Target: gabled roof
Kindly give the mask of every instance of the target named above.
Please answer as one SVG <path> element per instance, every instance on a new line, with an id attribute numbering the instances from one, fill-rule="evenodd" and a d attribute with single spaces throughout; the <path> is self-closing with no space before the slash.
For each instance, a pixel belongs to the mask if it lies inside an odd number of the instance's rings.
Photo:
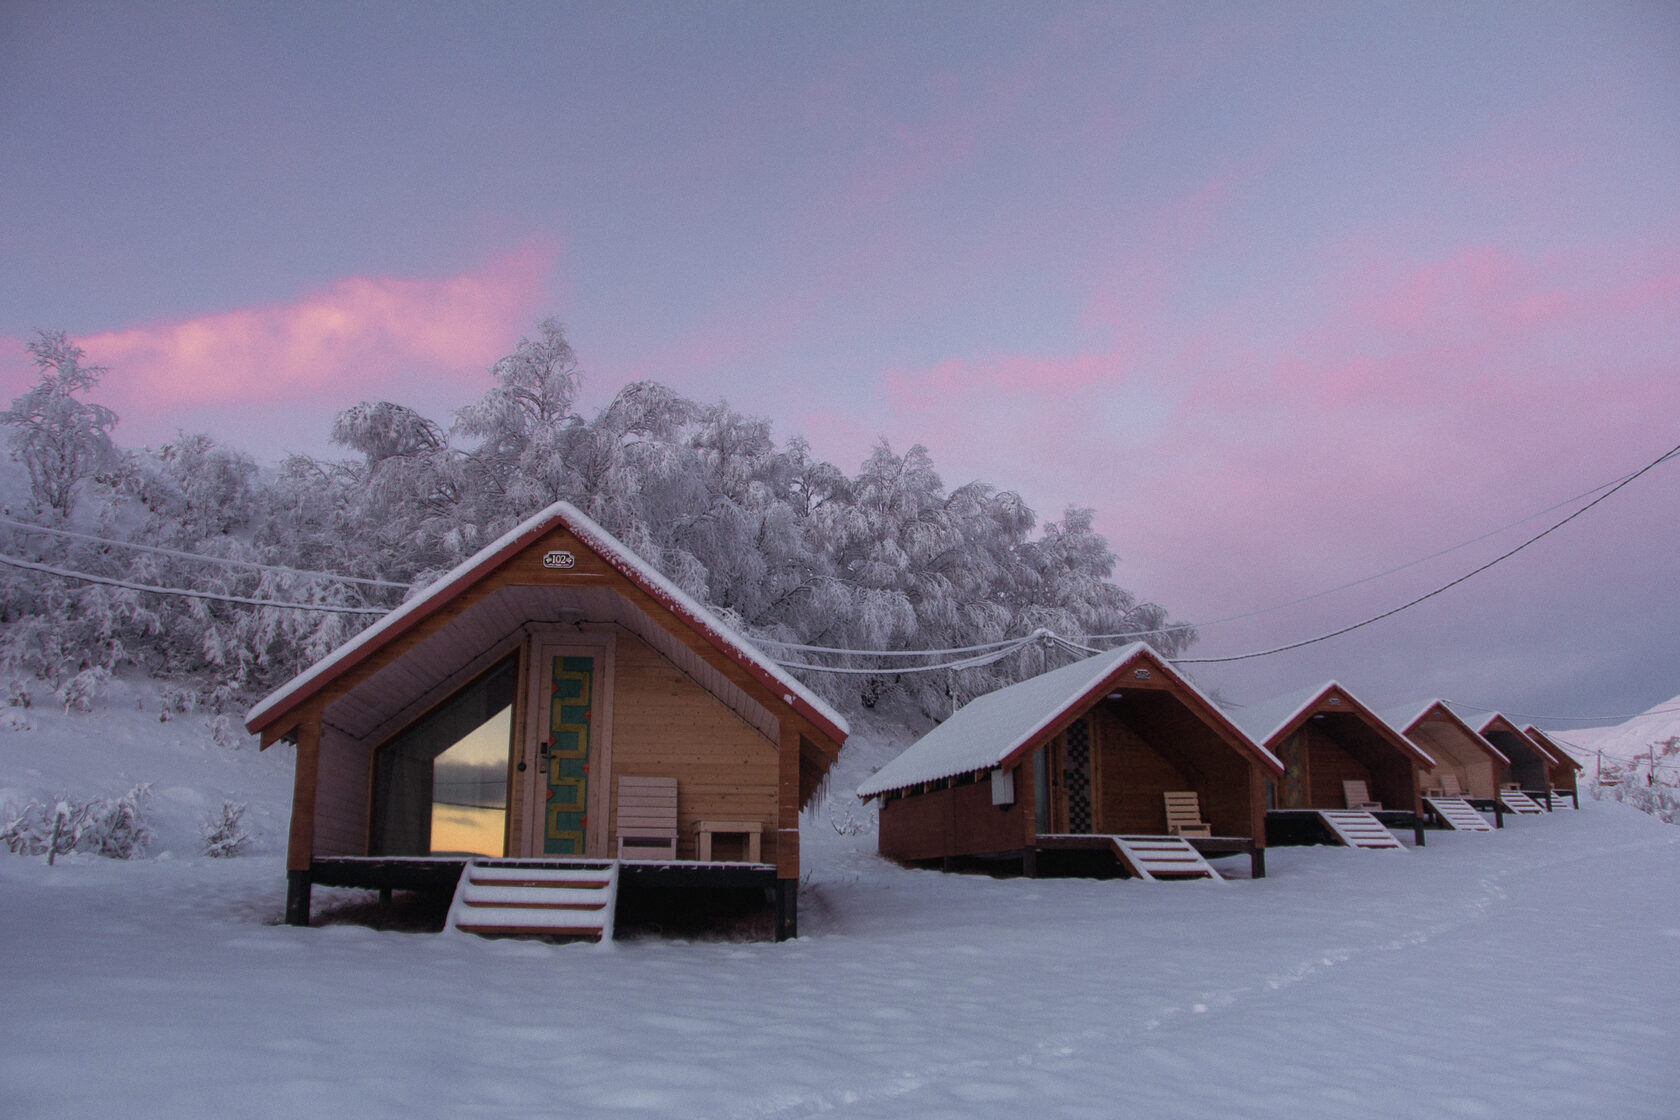
<path id="1" fill-rule="evenodd" d="M 1562 743 L 1539 727 L 1532 725 L 1528 725 L 1522 729 L 1526 735 L 1540 745 L 1560 763 L 1578 771 L 1584 769 L 1583 763 L 1567 750 Z"/>
<path id="2" fill-rule="evenodd" d="M 1478 730 L 1453 710 L 1447 702 L 1438 698 L 1405 703 L 1385 709 L 1376 714 L 1403 736 L 1408 736 L 1416 725 L 1431 717 L 1441 718 L 1461 729 L 1475 744 L 1501 762 L 1508 764 L 1510 760 L 1495 746 L 1481 735 Z"/>
<path id="3" fill-rule="evenodd" d="M 1283 767 L 1277 758 L 1249 738 L 1219 710 L 1212 700 L 1141 641 L 1108 651 L 976 698 L 904 751 L 858 787 L 858 796 L 865 798 L 927 782 L 1006 765 L 1039 742 L 1064 716 L 1087 708 L 1124 682 L 1124 674 L 1142 661 L 1198 700 L 1205 713 L 1258 761 L 1282 775 Z"/>
<path id="4" fill-rule="evenodd" d="M 525 520 L 252 707 L 244 720 L 248 731 L 255 734 L 321 691 L 336 677 L 368 659 L 386 645 L 444 609 L 486 575 L 552 530 L 565 529 L 721 653 L 727 656 L 839 744 L 849 735 L 848 721 L 754 646 L 571 504 L 560 501 Z"/>
<path id="5" fill-rule="evenodd" d="M 1271 750 L 1315 712 L 1335 710 L 1354 714 L 1395 747 L 1430 769 L 1436 766 L 1436 761 L 1384 719 L 1366 706 L 1347 688 L 1332 680 L 1319 685 L 1309 686 L 1236 710 L 1231 717 L 1254 741 Z M 1339 702 L 1332 707 L 1331 700 Z"/>
<path id="6" fill-rule="evenodd" d="M 1544 760 L 1550 762 L 1555 761 L 1547 749 L 1525 734 L 1513 720 L 1499 712 L 1474 709 L 1466 705 L 1445 701 L 1446 705 L 1473 727 L 1477 733 L 1490 743 L 1489 733 L 1498 730 L 1507 731 L 1514 735 L 1521 745 L 1526 745 Z"/>

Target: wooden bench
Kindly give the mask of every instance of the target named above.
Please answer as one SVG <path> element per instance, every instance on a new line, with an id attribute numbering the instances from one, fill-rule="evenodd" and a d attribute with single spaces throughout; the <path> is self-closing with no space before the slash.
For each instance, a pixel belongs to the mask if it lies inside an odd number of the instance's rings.
<path id="1" fill-rule="evenodd" d="M 677 780 L 673 778 L 620 777 L 618 781 L 617 842 L 618 858 L 658 858 L 675 859 L 678 833 Z"/>
<path id="2" fill-rule="evenodd" d="M 1168 835 L 1212 837 L 1211 826 L 1201 819 L 1198 793 L 1193 791 L 1168 791 L 1163 793 L 1167 822 Z"/>

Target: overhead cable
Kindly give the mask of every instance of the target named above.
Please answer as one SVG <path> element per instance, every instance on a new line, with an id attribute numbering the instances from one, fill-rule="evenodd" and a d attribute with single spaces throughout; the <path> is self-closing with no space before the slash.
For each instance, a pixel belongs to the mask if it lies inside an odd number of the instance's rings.
<path id="1" fill-rule="evenodd" d="M 149 593 L 178 596 L 231 603 L 318 612 L 347 614 L 384 615 L 390 613 L 388 608 L 298 603 L 238 596 L 181 588 L 160 587 L 49 566 L 0 553 L 0 563 L 69 579 Z"/>
<path id="2" fill-rule="evenodd" d="M 1393 616 L 1443 593 L 1515 555 L 1582 515 L 1649 471 L 1680 453 L 1679 444 L 1580 508 L 1509 550 L 1449 582 L 1392 609 L 1321 635 L 1276 647 L 1244 654 L 1213 658 L 1184 658 L 1170 659 L 1176 664 L 1216 664 L 1247 660 L 1293 650 L 1334 638 Z"/>
<path id="3" fill-rule="evenodd" d="M 190 552 L 94 535 L 34 524 L 0 515 L 0 523 L 31 532 L 191 560 L 286 574 L 401 590 L 412 590 L 414 585 L 372 578 L 348 576 L 330 572 L 302 570 L 284 566 Z"/>

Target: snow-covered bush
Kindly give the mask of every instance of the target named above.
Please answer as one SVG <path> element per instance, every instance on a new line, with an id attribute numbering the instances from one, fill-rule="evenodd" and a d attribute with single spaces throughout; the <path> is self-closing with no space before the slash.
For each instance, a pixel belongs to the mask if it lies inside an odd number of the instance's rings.
<path id="1" fill-rule="evenodd" d="M 8 683 L 6 694 L 6 702 L 8 706 L 27 709 L 32 706 L 32 699 L 26 683 L 22 678 L 14 677 Z"/>
<path id="2" fill-rule="evenodd" d="M 97 701 L 103 696 L 111 675 L 109 670 L 102 666 L 94 666 L 77 673 L 56 690 L 55 696 L 63 705 L 67 714 L 72 711 L 91 712 Z"/>
<path id="3" fill-rule="evenodd" d="M 1644 776 L 1632 775 L 1617 783 L 1592 783 L 1589 788 L 1590 795 L 1596 799 L 1608 798 L 1629 805 L 1670 824 L 1680 824 L 1680 789 L 1661 781 L 1648 782 Z"/>
<path id="4" fill-rule="evenodd" d="M 200 826 L 200 849 L 203 854 L 213 858 L 224 858 L 236 856 L 250 843 L 252 837 L 242 824 L 242 818 L 247 809 L 247 804 L 224 801 L 219 810 L 210 814 Z"/>
<path id="5" fill-rule="evenodd" d="M 132 859 L 144 854 L 155 834 L 144 818 L 143 805 L 150 795 L 149 784 L 140 784 L 119 797 L 80 799 L 62 797 L 49 803 L 29 799 L 22 807 L 8 806 L 0 817 L 0 840 L 12 854 L 48 856 L 49 865 L 60 855 L 78 851 L 119 859 Z"/>

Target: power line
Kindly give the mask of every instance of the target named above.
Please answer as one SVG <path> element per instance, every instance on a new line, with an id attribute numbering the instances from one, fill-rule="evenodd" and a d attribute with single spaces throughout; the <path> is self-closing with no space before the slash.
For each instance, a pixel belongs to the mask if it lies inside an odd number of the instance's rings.
<path id="1" fill-rule="evenodd" d="M 1380 579 L 1428 562 L 1499 535 L 1513 528 L 1571 505 L 1608 488 L 1631 480 L 1632 474 L 1594 487 L 1575 496 L 1464 541 L 1388 569 L 1281 603 L 1255 610 L 1202 622 L 1186 623 L 1157 629 L 1109 634 L 1088 635 L 1093 639 L 1133 638 L 1168 633 L 1183 629 L 1202 629 L 1235 621 L 1244 620 L 1318 599 Z M 1672 451 L 1657 462 L 1675 457 Z"/>
<path id="2" fill-rule="evenodd" d="M 329 613 L 375 615 L 389 614 L 389 608 L 343 606 L 296 603 L 236 596 L 198 590 L 155 586 L 48 566 L 0 553 L 0 563 L 69 579 L 149 593 L 178 596 L 240 604 Z"/>
<path id="3" fill-rule="evenodd" d="M 1650 715 L 1680 713 L 1680 706 L 1655 709 L 1628 714 L 1612 715 L 1574 716 L 1513 712 L 1502 709 L 1467 704 L 1451 700 L 1444 701 L 1456 707 L 1478 712 L 1502 714 L 1510 718 L 1537 720 L 1554 720 L 1571 722 L 1606 721 L 1619 721 Z"/>
<path id="4" fill-rule="evenodd" d="M 371 578 L 347 576 L 329 572 L 301 570 L 289 567 L 183 551 L 28 523 L 0 515 L 0 524 L 12 526 L 26 531 L 179 558 L 273 572 L 402 590 L 412 590 L 413 585 Z"/>
<path id="5" fill-rule="evenodd" d="M 1328 640 L 1388 618 L 1441 594 L 1487 570 L 1525 549 L 1577 518 L 1657 466 L 1680 453 L 1680 446 L 1676 446 L 1641 469 L 1628 476 L 1593 500 L 1515 547 L 1449 582 L 1392 609 L 1318 636 L 1264 650 L 1218 658 L 1186 658 L 1172 659 L 1174 664 L 1216 664 L 1247 660 L 1293 650 Z"/>

